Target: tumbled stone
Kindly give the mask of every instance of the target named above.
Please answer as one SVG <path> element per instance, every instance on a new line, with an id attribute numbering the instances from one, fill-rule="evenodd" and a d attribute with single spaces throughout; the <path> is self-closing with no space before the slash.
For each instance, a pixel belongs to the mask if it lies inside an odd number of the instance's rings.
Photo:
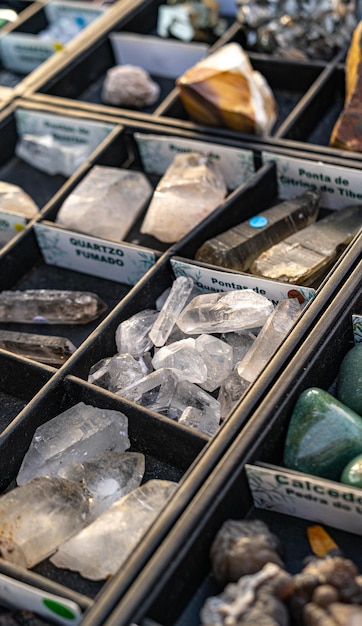
<path id="1" fill-rule="evenodd" d="M 159 240 L 166 243 L 172 243 L 178 241 L 188 233 L 217 207 L 221 204 L 227 192 L 225 181 L 217 165 L 210 157 L 194 152 L 176 155 L 174 159 L 157 186 L 150 203 L 140 230 L 144 233 L 154 236 Z"/>
<path id="2" fill-rule="evenodd" d="M 362 343 L 356 345 L 347 353 L 342 362 L 340 367 L 338 376 L 337 393 L 339 400 L 351 409 L 362 415 Z"/>
<path id="3" fill-rule="evenodd" d="M 348 462 L 362 452 L 362 421 L 361 417 L 327 392 L 318 388 L 310 388 L 301 393 L 296 403 L 291 416 L 284 448 L 284 464 L 288 468 L 334 480 L 339 480 L 342 472 Z"/>
<path id="4" fill-rule="evenodd" d="M 119 106 L 140 108 L 141 107 L 153 105 L 158 99 L 160 94 L 160 86 L 154 81 L 153 81 L 147 71 L 140 67 L 128 64 L 113 67 L 108 70 L 102 88 L 102 92 L 101 96 L 103 101 L 109 104 Z"/>
<path id="5" fill-rule="evenodd" d="M 143 173 L 127 169 L 105 166 L 93 166 L 92 168 L 70 194 L 60 208 L 55 221 L 70 229 L 75 231 L 119 241 L 125 237 L 152 195 L 153 189 L 149 181 Z"/>
<path id="6" fill-rule="evenodd" d="M 39 209 L 35 202 L 33 200 L 23 189 L 16 185 L 14 185 L 4 181 L 0 181 L 0 211 L 18 214 L 30 219 L 38 213 Z"/>
<path id="7" fill-rule="evenodd" d="M 277 105 L 271 89 L 263 75 L 253 69 L 248 56 L 238 43 L 233 42 L 222 46 L 219 49 L 197 63 L 176 80 L 176 83 L 182 103 L 193 121 L 207 125 L 226 127 L 241 132 L 262 135 L 269 133 L 275 124 L 277 117 Z"/>
<path id="8" fill-rule="evenodd" d="M 359 454 L 350 461 L 342 471 L 340 479 L 342 483 L 348 484 L 354 487 L 362 488 L 362 454 Z"/>

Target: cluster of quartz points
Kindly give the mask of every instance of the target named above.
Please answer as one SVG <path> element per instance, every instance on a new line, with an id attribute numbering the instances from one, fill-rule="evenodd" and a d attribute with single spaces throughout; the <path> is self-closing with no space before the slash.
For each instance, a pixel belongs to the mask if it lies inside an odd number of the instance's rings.
<path id="1" fill-rule="evenodd" d="M 95 363 L 89 372 L 88 381 L 210 436 L 214 434 L 223 420 L 256 378 L 294 323 L 300 311 L 300 305 L 297 299 L 281 300 L 275 308 L 267 298 L 250 289 L 243 289 L 217 293 L 195 294 L 193 279 L 181 275 L 174 281 L 170 290 L 164 293 L 156 304 L 156 309 L 144 309 L 118 325 L 115 337 L 118 352 Z"/>
<path id="2" fill-rule="evenodd" d="M 125 561 L 165 505 L 176 488 L 176 482 L 154 479 L 142 484 L 145 468 L 144 454 L 127 451 L 130 446 L 127 417 L 119 411 L 97 408 L 80 402 L 37 428 L 17 476 L 17 487 L 0 496 L 0 557 L 29 569 L 50 556 L 54 565 L 76 571 L 85 577 L 95 580 L 104 579 L 114 574 Z"/>
<path id="3" fill-rule="evenodd" d="M 280 540 L 269 529 L 265 523 L 259 520 L 227 520 L 217 534 L 211 547 L 210 555 L 214 577 L 223 591 L 218 595 L 207 599 L 201 610 L 201 626 L 288 626 L 350 626 L 360 624 L 362 619 L 362 583 L 356 567 L 352 561 L 337 554 L 327 552 L 322 558 L 310 557 L 301 571 L 293 575 L 286 570 L 283 561 L 283 550 Z M 311 527 L 316 530 L 324 542 L 324 529 L 318 527 Z"/>

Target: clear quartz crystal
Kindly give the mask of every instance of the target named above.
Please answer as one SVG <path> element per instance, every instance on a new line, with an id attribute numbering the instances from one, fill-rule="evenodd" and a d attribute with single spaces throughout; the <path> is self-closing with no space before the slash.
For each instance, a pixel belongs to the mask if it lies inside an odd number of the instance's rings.
<path id="1" fill-rule="evenodd" d="M 157 412 L 161 412 L 168 411 L 178 380 L 176 372 L 170 369 L 160 369 L 153 372 L 144 378 L 123 389 L 120 395 L 141 405 Z"/>
<path id="2" fill-rule="evenodd" d="M 125 451 L 130 445 L 128 434 L 128 420 L 125 415 L 117 411 L 90 406 L 80 402 L 37 428 L 29 448 L 25 455 L 17 477 L 17 482 L 20 486 L 35 477 L 45 475 L 58 477 L 60 468 L 71 462 L 81 462 L 90 458 L 103 451 Z"/>
<path id="3" fill-rule="evenodd" d="M 60 468 L 59 477 L 81 484 L 87 488 L 93 498 L 91 517 L 94 519 L 121 497 L 127 494 L 140 485 L 145 471 L 145 458 L 143 454 L 134 452 L 124 452 L 108 451 L 82 462 L 72 462 Z"/>
<path id="4" fill-rule="evenodd" d="M 152 348 L 153 344 L 148 334 L 158 316 L 158 311 L 150 309 L 146 309 L 137 313 L 120 323 L 116 330 L 115 338 L 118 352 L 136 355 L 142 354 Z"/>
<path id="5" fill-rule="evenodd" d="M 0 322 L 13 322 L 39 324 L 85 324 L 98 318 L 106 309 L 105 303 L 95 294 L 88 292 L 46 289 L 32 289 L 21 291 L 1 291 L 0 296 Z"/>
<path id="6" fill-rule="evenodd" d="M 244 290 L 207 294 L 202 294 L 193 299 L 189 305 L 185 307 L 177 319 L 177 324 L 185 333 L 192 334 L 220 332 L 229 332 L 262 326 L 273 309 L 272 303 L 265 297 L 249 289 Z"/>
<path id="7" fill-rule="evenodd" d="M 200 386 L 204 389 L 210 392 L 215 391 L 232 370 L 233 364 L 233 352 L 232 347 L 220 339 L 210 335 L 202 334 L 195 341 L 196 348 L 202 356 L 206 366 L 207 374 L 206 380 L 200 382 Z"/>
<path id="8" fill-rule="evenodd" d="M 117 354 L 112 357 L 103 359 L 94 365 L 89 372 L 88 381 L 92 383 L 107 389 L 115 393 L 135 382 L 141 379 L 152 371 L 151 359 L 150 355 L 133 355 L 125 353 L 123 354 Z"/>
<path id="9" fill-rule="evenodd" d="M 204 433 L 212 437 L 215 434 L 219 427 L 220 420 L 218 416 L 214 414 L 209 414 L 197 409 L 193 407 L 186 407 L 182 413 L 178 421 L 179 423 L 190 427 L 191 428 Z"/>
<path id="10" fill-rule="evenodd" d="M 69 339 L 61 337 L 19 332 L 14 331 L 0 330 L 0 348 L 7 350 L 21 356 L 47 364 L 60 365 L 66 361 L 76 349 Z"/>
<path id="11" fill-rule="evenodd" d="M 247 351 L 248 351 L 255 340 L 256 336 L 255 334 L 248 330 L 245 331 L 229 333 L 221 333 L 221 339 L 226 343 L 232 347 L 233 353 L 233 369 L 237 363 L 243 359 Z"/>
<path id="12" fill-rule="evenodd" d="M 254 381 L 289 332 L 299 316 L 301 309 L 299 302 L 295 297 L 291 299 L 282 300 L 277 304 L 273 312 L 268 319 L 261 330 L 252 346 L 243 359 L 237 366 L 239 376 L 250 383 Z"/>
<path id="13" fill-rule="evenodd" d="M 91 507 L 91 500 L 90 495 L 84 487 L 76 483 L 59 478 L 43 476 L 33 479 L 23 486 L 13 489 L 0 497 L 0 553 L 2 558 L 24 567 L 30 568 L 46 558 L 55 551 L 58 546 L 83 528 L 88 521 Z"/>
<path id="14" fill-rule="evenodd" d="M 45 172 L 50 175 L 61 174 L 65 176 L 70 176 L 85 162 L 91 151 L 91 147 L 87 144 L 81 145 L 64 145 L 57 140 L 54 136 L 49 134 L 41 135 L 36 135 L 26 134 L 21 137 L 16 145 L 15 151 L 17 156 L 22 159 L 33 167 Z"/>
<path id="15" fill-rule="evenodd" d="M 156 347 L 160 347 L 164 345 L 172 330 L 179 315 L 188 299 L 194 285 L 193 281 L 190 277 L 179 276 L 174 281 L 170 292 L 160 312 L 149 333 L 149 336 Z"/>
<path id="16" fill-rule="evenodd" d="M 114 167 L 94 166 L 70 194 L 61 206 L 55 221 L 70 229 L 99 237 L 107 238 L 118 241 L 124 239 L 130 229 L 151 197 L 153 189 L 150 183 L 144 174 L 140 172 Z"/>
<path id="17" fill-rule="evenodd" d="M 220 415 L 223 420 L 227 417 L 229 413 L 235 406 L 250 386 L 250 383 L 239 376 L 237 369 L 234 369 L 224 381 L 220 387 L 218 395 L 218 400 L 220 404 Z"/>
<path id="18" fill-rule="evenodd" d="M 170 368 L 177 371 L 178 379 L 187 380 L 194 383 L 205 383 L 207 375 L 207 367 L 202 356 L 196 347 L 195 339 L 191 338 L 187 338 L 162 347 L 156 352 L 152 360 L 153 369 Z"/>
<path id="19" fill-rule="evenodd" d="M 145 533 L 151 526 L 167 503 L 177 487 L 177 483 L 155 479 L 147 482 L 116 502 L 85 529 L 61 546 L 51 560 L 55 566 L 77 571 L 84 577 L 93 580 L 100 580 L 105 579 L 114 574 L 126 561 Z"/>
<path id="20" fill-rule="evenodd" d="M 172 243 L 179 240 L 188 233 L 220 204 L 226 195 L 227 189 L 221 173 L 216 165 L 209 157 L 196 153 L 186 153 L 177 155 L 162 178 L 157 186 L 149 206 L 140 232 L 149 234 L 164 242 Z"/>

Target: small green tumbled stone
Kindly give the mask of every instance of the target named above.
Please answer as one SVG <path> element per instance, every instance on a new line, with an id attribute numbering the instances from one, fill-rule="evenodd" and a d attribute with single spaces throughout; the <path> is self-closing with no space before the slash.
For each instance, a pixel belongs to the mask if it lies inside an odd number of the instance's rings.
<path id="1" fill-rule="evenodd" d="M 340 367 L 338 378 L 337 393 L 338 399 L 351 409 L 362 415 L 362 342 L 353 347 L 345 356 Z"/>
<path id="2" fill-rule="evenodd" d="M 344 468 L 353 458 L 362 453 L 362 418 L 324 390 L 317 388 L 309 388 L 300 395 L 293 410 L 287 434 L 284 451 L 284 463 L 287 468 L 338 481 Z"/>
<path id="3" fill-rule="evenodd" d="M 361 454 L 351 460 L 344 469 L 341 475 L 340 479 L 342 483 L 347 484 L 354 487 L 362 488 L 362 454 Z"/>

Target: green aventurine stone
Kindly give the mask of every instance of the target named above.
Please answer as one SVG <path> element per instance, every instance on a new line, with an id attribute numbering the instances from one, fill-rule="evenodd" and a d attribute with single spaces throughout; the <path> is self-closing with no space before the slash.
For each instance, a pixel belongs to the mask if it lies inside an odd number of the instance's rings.
<path id="1" fill-rule="evenodd" d="M 341 482 L 357 488 L 362 488 L 362 455 L 359 455 L 350 461 L 344 469 L 342 473 L 340 478 Z"/>
<path id="2" fill-rule="evenodd" d="M 362 418 L 324 390 L 317 388 L 311 388 L 306 390 L 299 396 L 292 414 L 286 439 L 284 451 L 284 463 L 287 468 L 334 480 L 340 480 L 341 474 L 347 463 L 362 452 Z"/>
<path id="3" fill-rule="evenodd" d="M 337 393 L 338 399 L 351 409 L 362 415 L 362 342 L 352 348 L 345 356 L 340 367 L 338 379 Z"/>

